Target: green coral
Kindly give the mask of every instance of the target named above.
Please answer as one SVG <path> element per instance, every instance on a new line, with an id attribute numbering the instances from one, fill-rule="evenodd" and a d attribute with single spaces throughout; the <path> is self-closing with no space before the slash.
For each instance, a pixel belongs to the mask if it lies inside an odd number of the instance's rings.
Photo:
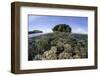
<path id="1" fill-rule="evenodd" d="M 52 48 L 48 51 L 45 51 L 43 55 L 43 58 L 41 59 L 46 60 L 52 60 L 57 59 L 57 53 L 56 55 L 57 48 L 53 46 L 54 47 L 50 47 Z"/>
<path id="2" fill-rule="evenodd" d="M 35 56 L 34 60 L 42 60 L 42 55 L 39 55 L 39 54 Z"/>
<path id="3" fill-rule="evenodd" d="M 28 60 L 49 60 L 64 59 L 77 59 L 84 58 L 88 58 L 88 48 L 87 39 L 87 35 L 73 34 L 72 33 L 70 34 L 63 32 L 54 32 L 56 33 L 51 33 L 43 35 L 36 37 L 30 38 L 28 42 L 29 46 L 28 47 Z"/>
<path id="4" fill-rule="evenodd" d="M 63 52 L 59 54 L 58 58 L 61 59 L 69 59 L 70 58 L 70 54 L 64 51 Z"/>
<path id="5" fill-rule="evenodd" d="M 81 57 L 81 56 L 77 54 L 73 56 L 73 59 L 80 59 Z"/>

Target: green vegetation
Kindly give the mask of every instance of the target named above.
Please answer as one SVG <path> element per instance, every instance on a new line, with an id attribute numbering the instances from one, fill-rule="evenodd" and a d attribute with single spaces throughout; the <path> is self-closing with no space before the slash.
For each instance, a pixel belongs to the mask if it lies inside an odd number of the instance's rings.
<path id="1" fill-rule="evenodd" d="M 74 59 L 87 58 L 88 56 L 88 45 L 87 41 L 88 43 L 87 38 L 88 38 L 87 34 L 76 34 L 72 33 L 71 34 L 71 29 L 68 25 L 66 28 L 64 24 L 64 26 L 66 29 L 63 28 L 63 25 L 62 25 L 58 27 L 58 25 L 54 27 L 53 30 L 54 32 L 53 33 L 50 33 L 34 37 L 28 39 L 28 46 L 29 44 L 28 49 L 28 60 L 50 60 L 65 59 Z M 54 28 L 59 28 L 60 31 L 58 31 L 56 30 L 59 30 Z M 65 30 L 63 30 L 61 31 L 60 29 L 61 28 Z M 70 29 L 69 29 L 70 31 L 68 31 L 68 29 L 69 27 Z M 56 33 L 55 31 L 57 31 Z"/>
<path id="2" fill-rule="evenodd" d="M 71 27 L 69 25 L 63 24 L 59 24 L 55 26 L 52 30 L 55 32 L 65 32 L 70 33 L 71 31 Z"/>
<path id="3" fill-rule="evenodd" d="M 42 31 L 38 30 L 35 30 L 27 32 L 30 34 L 35 33 L 42 33 Z"/>

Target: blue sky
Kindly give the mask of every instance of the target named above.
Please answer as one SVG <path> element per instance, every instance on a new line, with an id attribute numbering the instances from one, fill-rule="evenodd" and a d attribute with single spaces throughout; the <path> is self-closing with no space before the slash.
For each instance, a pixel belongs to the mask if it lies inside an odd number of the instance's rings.
<path id="1" fill-rule="evenodd" d="M 65 24 L 69 25 L 72 29 L 72 32 L 75 33 L 84 33 L 82 34 L 86 33 L 84 34 L 88 33 L 88 17 L 82 17 L 68 16 L 44 16 L 40 15 L 42 16 L 38 15 L 29 15 L 28 18 L 28 22 L 29 20 L 28 25 L 28 29 L 29 31 L 36 30 L 40 30 L 44 32 L 45 33 L 53 32 L 52 31 L 52 29 L 55 25 L 60 24 Z"/>

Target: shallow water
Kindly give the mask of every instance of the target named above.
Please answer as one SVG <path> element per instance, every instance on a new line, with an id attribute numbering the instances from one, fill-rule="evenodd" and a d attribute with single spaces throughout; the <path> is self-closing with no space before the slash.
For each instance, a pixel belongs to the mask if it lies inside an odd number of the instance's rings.
<path id="1" fill-rule="evenodd" d="M 28 34 L 28 38 L 39 36 L 44 34 L 46 33 L 37 33 L 33 34 Z"/>

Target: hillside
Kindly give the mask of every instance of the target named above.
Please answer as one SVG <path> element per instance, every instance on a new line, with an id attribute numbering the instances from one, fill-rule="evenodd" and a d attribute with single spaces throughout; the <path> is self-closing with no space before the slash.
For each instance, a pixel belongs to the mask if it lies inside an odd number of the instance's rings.
<path id="1" fill-rule="evenodd" d="M 56 32 L 54 33 L 50 33 L 34 37 L 28 39 L 28 60 L 48 60 L 63 59 L 72 59 L 87 58 L 88 56 L 87 49 L 88 45 L 87 41 L 88 37 L 87 34 L 78 34 L 70 33 L 60 32 Z"/>

